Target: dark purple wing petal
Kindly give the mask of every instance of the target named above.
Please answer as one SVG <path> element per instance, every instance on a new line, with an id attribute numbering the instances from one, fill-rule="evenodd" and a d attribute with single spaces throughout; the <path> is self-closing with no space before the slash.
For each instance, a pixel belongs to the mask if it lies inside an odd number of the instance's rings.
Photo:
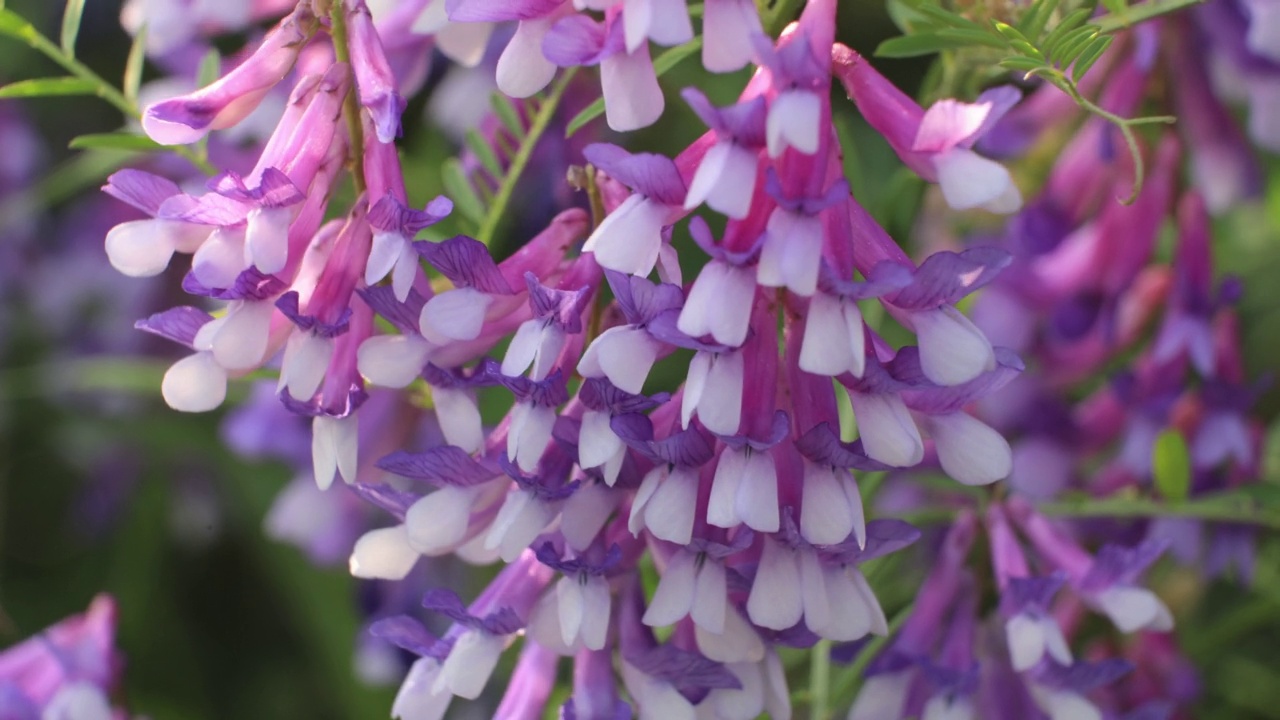
<path id="1" fill-rule="evenodd" d="M 178 306 L 137 321 L 134 327 L 193 348 L 194 339 L 200 328 L 214 319 L 207 312 L 191 306 Z"/>

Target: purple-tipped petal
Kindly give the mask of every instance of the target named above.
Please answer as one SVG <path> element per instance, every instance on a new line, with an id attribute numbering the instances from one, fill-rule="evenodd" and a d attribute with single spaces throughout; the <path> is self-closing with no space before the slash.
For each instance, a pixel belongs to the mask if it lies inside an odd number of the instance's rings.
<path id="1" fill-rule="evenodd" d="M 331 324 L 320 320 L 314 316 L 301 313 L 299 309 L 299 294 L 295 291 L 289 291 L 280 296 L 275 302 L 275 306 L 301 330 L 308 331 L 325 338 L 334 338 L 346 333 L 349 328 L 352 311 L 350 307 L 344 308 L 336 321 Z"/>
<path id="2" fill-rule="evenodd" d="M 959 411 L 972 402 L 995 392 L 1019 375 L 1025 368 L 1024 363 L 1011 349 L 1000 347 L 994 348 L 996 367 L 965 383 L 949 386 L 935 386 L 925 377 L 920 361 L 919 348 L 908 345 L 900 350 L 888 367 L 890 373 L 899 381 L 907 386 L 902 392 L 903 402 L 912 409 L 929 414 L 940 415 Z"/>
<path id="3" fill-rule="evenodd" d="M 404 522 L 406 514 L 410 506 L 421 497 L 416 494 L 398 490 L 385 483 L 357 483 L 347 486 L 362 499 L 387 512 L 396 518 L 399 522 Z"/>
<path id="4" fill-rule="evenodd" d="M 590 163 L 613 178 L 640 194 L 667 205 L 678 206 L 683 204 L 687 189 L 674 162 L 666 156 L 650 153 L 630 153 L 615 145 L 604 143 L 596 143 L 586 147 L 583 152 Z"/>
<path id="5" fill-rule="evenodd" d="M 371 635 L 388 641 L 403 649 L 423 657 L 433 657 L 441 661 L 447 654 L 448 646 L 440 646 L 440 639 L 431 634 L 420 622 L 408 615 L 399 615 L 377 620 L 370 626 L 368 631 Z"/>
<path id="6" fill-rule="evenodd" d="M 405 302 L 401 303 L 396 299 L 394 289 L 388 285 L 360 288 L 356 291 L 365 302 L 373 311 L 387 320 L 404 334 L 418 335 L 418 324 L 422 308 L 426 301 L 416 290 L 411 289 Z"/>
<path id="7" fill-rule="evenodd" d="M 135 169 L 124 169 L 109 175 L 107 184 L 101 188 L 104 192 L 152 216 L 156 216 L 160 211 L 161 205 L 171 197 L 182 194 L 180 188 L 170 180 L 147 172 Z"/>
<path id="8" fill-rule="evenodd" d="M 881 297 L 909 286 L 913 280 L 912 268 L 897 262 L 887 260 L 879 263 L 872 268 L 865 281 L 860 282 L 838 277 L 830 265 L 824 263 L 820 270 L 818 287 L 826 294 L 851 300 L 860 300 Z"/>
<path id="9" fill-rule="evenodd" d="M 1170 544 L 1167 538 L 1159 538 L 1145 541 L 1139 545 L 1128 547 L 1112 544 L 1105 545 L 1097 554 L 1088 572 L 1080 583 L 1081 589 L 1087 591 L 1100 591 L 1117 584 L 1134 584 L 1141 574 L 1163 554 Z"/>
<path id="10" fill-rule="evenodd" d="M 714 456 L 712 443 L 698 426 L 693 426 L 661 440 L 654 440 L 652 422 L 645 416 L 635 413 L 616 416 L 611 420 L 610 427 L 626 444 L 654 461 L 680 466 L 695 467 L 705 464 Z"/>
<path id="11" fill-rule="evenodd" d="M 193 349 L 194 340 L 201 327 L 213 320 L 213 317 L 203 310 L 189 306 L 179 306 L 152 315 L 135 323 L 134 328 L 160 336 Z"/>
<path id="12" fill-rule="evenodd" d="M 429 610 L 443 615 L 458 623 L 471 628 L 482 630 L 492 635 L 506 635 L 516 632 L 526 625 L 510 607 L 502 607 L 493 612 L 481 617 L 470 614 L 459 596 L 451 590 L 443 588 L 434 588 L 426 593 L 422 600 L 422 606 Z"/>
<path id="13" fill-rule="evenodd" d="M 630 324 L 640 326 L 648 323 L 660 314 L 670 311 L 678 311 L 683 305 L 684 299 L 683 292 L 678 286 L 664 283 L 655 284 L 642 277 L 605 270 L 605 276 L 623 314 Z"/>
<path id="14" fill-rule="evenodd" d="M 669 393 L 660 393 L 650 396 L 628 393 L 618 388 L 604 378 L 586 378 L 579 390 L 578 398 L 589 410 L 607 412 L 611 415 L 619 415 L 631 413 L 640 413 L 650 410 L 670 399 Z"/>
<path id="15" fill-rule="evenodd" d="M 582 331 L 581 318 L 583 310 L 592 297 L 592 289 L 588 286 L 572 291 L 568 291 L 549 288 L 541 284 L 534 273 L 526 272 L 524 276 L 529 294 L 529 301 L 535 317 L 541 319 L 550 318 L 567 333 L 576 334 Z"/>
<path id="16" fill-rule="evenodd" d="M 1112 658 L 1097 662 L 1078 661 L 1067 667 L 1051 661 L 1036 674 L 1036 682 L 1059 689 L 1072 691 L 1083 695 L 1113 682 L 1133 671 L 1134 666 L 1126 660 L 1118 658 Z"/>
<path id="17" fill-rule="evenodd" d="M 878 519 L 867 522 L 865 547 L 859 549 L 856 538 L 852 537 L 836 545 L 826 546 L 823 551 L 834 556 L 842 562 L 850 564 L 865 562 L 900 550 L 916 542 L 921 535 L 920 530 L 905 521 L 894 519 Z"/>
<path id="18" fill-rule="evenodd" d="M 380 469 L 399 475 L 428 482 L 437 486 L 469 487 L 494 479 L 498 474 L 498 469 L 487 462 L 474 459 L 467 452 L 456 446 L 443 445 L 418 453 L 396 451 L 378 460 L 376 464 Z"/>
<path id="19" fill-rule="evenodd" d="M 687 651 L 668 644 L 659 646 L 626 658 L 636 669 L 653 678 L 667 681 L 674 686 L 692 702 L 700 701 L 710 689 L 741 689 L 741 682 L 724 664 L 710 660 L 699 653 Z"/>
<path id="20" fill-rule="evenodd" d="M 604 57 L 616 51 L 610 42 L 610 34 L 606 26 L 582 14 L 572 14 L 557 21 L 547 33 L 543 41 L 543 56 L 558 67 L 569 67 L 598 64 Z"/>
<path id="21" fill-rule="evenodd" d="M 458 287 L 470 287 L 490 294 L 501 295 L 510 295 L 514 292 L 501 273 L 484 244 L 472 238 L 460 235 L 441 242 L 416 242 L 412 244 L 418 253 Z"/>
<path id="22" fill-rule="evenodd" d="M 935 253 L 925 260 L 916 271 L 912 284 L 888 298 L 896 306 L 912 310 L 931 309 L 955 303 L 972 292 L 991 282 L 1012 260 L 1012 256 L 1005 250 L 993 247 L 977 247 L 958 253 L 943 251 Z"/>
<path id="23" fill-rule="evenodd" d="M 823 422 L 810 429 L 796 442 L 796 449 L 804 456 L 815 463 L 840 468 L 851 468 L 870 472 L 887 470 L 891 467 L 871 459 L 865 455 L 860 441 L 849 443 L 842 443 L 837 434 L 828 423 Z"/>
<path id="24" fill-rule="evenodd" d="M 566 575 L 575 575 L 582 574 L 598 576 L 604 576 L 616 568 L 622 560 L 622 550 L 617 544 L 611 544 L 608 550 L 594 559 L 583 555 L 570 559 L 562 559 L 560 551 L 550 542 L 545 542 L 535 549 L 535 553 L 538 561 Z"/>

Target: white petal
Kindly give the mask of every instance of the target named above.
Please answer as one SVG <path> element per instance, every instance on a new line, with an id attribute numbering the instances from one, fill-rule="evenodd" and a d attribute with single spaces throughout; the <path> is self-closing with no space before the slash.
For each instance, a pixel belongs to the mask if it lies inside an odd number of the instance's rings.
<path id="1" fill-rule="evenodd" d="M 1000 164 L 964 148 L 955 148 L 933 156 L 933 161 L 937 172 L 939 186 L 948 205 L 957 210 L 972 209 L 989 203 L 1005 195 L 1012 180 L 1006 168 Z"/>
<path id="2" fill-rule="evenodd" d="M 489 295 L 473 288 L 459 288 L 438 294 L 426 302 L 421 312 L 419 322 L 423 336 L 437 345 L 446 345 L 453 341 L 469 341 L 478 337 L 482 329 L 485 313 L 492 299 Z"/>
<path id="3" fill-rule="evenodd" d="M 243 229 L 218 228 L 209 235 L 207 240 L 195 252 L 192 259 L 192 274 L 201 284 L 211 288 L 226 288 L 232 286 L 240 273 L 247 267 L 244 258 L 245 233 Z"/>
<path id="4" fill-rule="evenodd" d="M 687 428 L 696 411 L 705 391 L 713 359 L 713 353 L 700 351 L 695 353 L 690 362 L 685 381 L 681 408 L 682 428 Z"/>
<path id="5" fill-rule="evenodd" d="M 368 338 L 357 348 L 357 367 L 361 375 L 374 385 L 391 388 L 404 388 L 418 378 L 427 362 L 432 346 L 417 335 L 377 335 Z"/>
<path id="6" fill-rule="evenodd" d="M 702 422 L 711 432 L 723 435 L 731 435 L 736 433 L 740 424 L 744 376 L 744 361 L 742 353 L 733 351 L 715 355 L 707 374 L 706 382 L 698 402 L 697 415 Z"/>
<path id="7" fill-rule="evenodd" d="M 777 532 L 780 527 L 780 518 L 778 504 L 778 492 L 776 471 L 772 455 L 767 451 L 752 451 L 747 456 L 743 476 L 736 495 L 735 506 L 737 514 L 746 525 L 759 532 Z"/>
<path id="8" fill-rule="evenodd" d="M 835 376 L 849 371 L 856 377 L 861 377 L 865 367 L 865 336 L 861 314 L 856 304 L 818 292 L 812 296 L 807 316 L 799 361 L 800 368 L 810 373 L 827 376 Z"/>
<path id="9" fill-rule="evenodd" d="M 832 619 L 832 611 L 825 582 L 823 569 L 815 551 L 806 548 L 795 553 L 799 570 L 800 587 L 805 625 L 816 634 L 826 637 L 825 632 Z"/>
<path id="10" fill-rule="evenodd" d="M 708 503 L 707 522 L 717 527 L 730 528 L 741 523 L 737 507 L 737 499 L 741 482 L 747 468 L 747 457 L 743 450 L 727 447 L 721 454 L 714 474 Z"/>
<path id="11" fill-rule="evenodd" d="M 982 422 L 964 412 L 958 412 L 939 416 L 930 416 L 927 421 L 943 469 L 949 476 L 966 485 L 985 485 L 1007 477 L 1012 470 L 1012 455 L 1010 447 L 1002 435 Z"/>
<path id="12" fill-rule="evenodd" d="M 287 341 L 281 365 L 279 388 L 287 388 L 289 395 L 298 400 L 309 400 L 318 390 L 332 358 L 334 350 L 334 340 L 317 335 L 311 332 L 295 329 Z"/>
<path id="13" fill-rule="evenodd" d="M 555 18 L 537 18 L 520 21 L 514 34 L 499 58 L 496 67 L 496 82 L 500 90 L 509 97 L 518 98 L 529 97 L 543 89 L 554 76 L 557 67 L 546 59 L 542 52 L 542 43 Z"/>
<path id="14" fill-rule="evenodd" d="M 561 530 L 568 545 L 575 550 L 582 551 L 587 549 L 616 507 L 620 498 L 619 494 L 611 491 L 608 486 L 593 482 L 589 482 L 580 487 L 566 500 L 562 515 Z"/>
<path id="15" fill-rule="evenodd" d="M 561 640 L 567 647 L 576 643 L 583 620 L 584 608 L 583 590 L 576 577 L 564 576 L 556 583 L 555 590 L 561 636 Z"/>
<path id="16" fill-rule="evenodd" d="M 1041 630 L 1048 653 L 1061 664 L 1070 665 L 1073 661 L 1073 655 L 1058 623 L 1051 616 L 1040 619 Z"/>
<path id="17" fill-rule="evenodd" d="M 674 624 L 689 614 L 692 609 L 695 595 L 696 557 L 688 552 L 679 551 L 674 554 L 661 576 L 655 592 L 642 618 L 643 623 L 650 626 L 665 626 Z"/>
<path id="18" fill-rule="evenodd" d="M 497 665 L 505 644 L 505 637 L 492 635 L 480 630 L 468 630 L 460 635 L 442 666 L 435 684 L 436 689 L 446 689 L 455 695 L 468 699 L 476 699 L 480 695 Z"/>
<path id="19" fill-rule="evenodd" d="M 923 441 L 915 424 L 900 397 L 893 394 L 867 394 L 850 392 L 849 396 L 857 422 L 859 434 L 869 457 L 885 464 L 897 467 L 908 467 L 918 464 L 923 458 Z"/>
<path id="20" fill-rule="evenodd" d="M 972 703 L 968 698 L 948 695 L 938 695 L 931 698 L 926 704 L 920 720 L 975 720 L 976 716 Z"/>
<path id="21" fill-rule="evenodd" d="M 407 243 L 401 233 L 377 230 L 373 233 L 370 253 L 366 262 L 365 281 L 367 285 L 373 285 L 379 282 L 391 272 L 401 255 L 401 247 Z"/>
<path id="22" fill-rule="evenodd" d="M 637 394 L 641 392 L 661 346 L 644 330 L 627 326 L 620 326 L 607 330 L 599 336 L 593 345 L 597 350 L 597 360 L 602 371 L 612 384 L 627 392 Z"/>
<path id="23" fill-rule="evenodd" d="M 356 480 L 358 453 L 357 415 L 353 414 L 343 418 L 334 418 L 318 414 L 312 421 L 312 455 L 314 472 L 317 484 L 322 490 L 328 488 L 332 482 L 336 473 L 341 474 L 345 482 L 353 484 Z"/>
<path id="24" fill-rule="evenodd" d="M 967 318 L 952 306 L 944 306 L 937 309 L 912 313 L 911 317 L 919 342 L 920 359 L 923 372 L 933 382 L 947 386 L 956 385 L 972 380 L 984 372 L 995 368 L 995 360 L 993 350 L 985 335 Z"/>
<path id="25" fill-rule="evenodd" d="M 397 694 L 390 715 L 398 720 L 443 720 L 452 699 L 453 695 L 445 691 L 433 692 L 433 687 L 440 668 L 438 661 L 433 658 L 419 658 L 411 667 Z"/>
<path id="26" fill-rule="evenodd" d="M 658 488 L 666 479 L 668 473 L 666 465 L 658 465 L 648 472 L 643 479 L 632 502 L 628 525 L 628 530 L 637 537 L 644 526 L 644 512 L 647 505 Z"/>
<path id="27" fill-rule="evenodd" d="M 584 609 L 580 632 L 581 643 L 589 650 L 597 651 L 603 649 L 607 640 L 611 610 L 611 596 L 608 581 L 598 576 L 590 576 L 582 587 Z"/>
<path id="28" fill-rule="evenodd" d="M 420 269 L 419 257 L 410 242 L 402 242 L 400 246 L 400 254 L 393 271 L 392 278 L 393 294 L 399 302 L 404 303 L 407 299 L 413 283 Z"/>
<path id="29" fill-rule="evenodd" d="M 624 46 L 627 53 L 633 53 L 646 42 L 654 14 L 653 0 L 623 0 L 623 9 L 622 18 L 624 26 Z"/>
<path id="30" fill-rule="evenodd" d="M 565 644 L 562 639 L 557 594 L 556 590 L 549 590 L 539 597 L 529 615 L 527 630 L 529 638 L 548 650 L 564 656 L 573 656 L 581 647 L 579 643 Z"/>
<path id="31" fill-rule="evenodd" d="M 1144 588 L 1128 586 L 1115 586 L 1093 596 L 1094 604 L 1110 618 L 1117 629 L 1124 633 L 1130 633 L 1142 629 L 1161 631 L 1171 629 L 1172 623 L 1170 613 L 1162 601 L 1152 592 Z"/>
<path id="32" fill-rule="evenodd" d="M 606 121 L 610 129 L 620 132 L 635 130 L 648 126 L 660 117 L 664 108 L 664 97 L 647 50 L 643 47 L 633 54 L 617 53 L 602 60 L 600 67 L 601 83 L 605 104 Z M 643 273 L 632 274 L 648 274 L 647 268 Z"/>
<path id="33" fill-rule="evenodd" d="M 826 466 L 820 466 L 806 461 L 800 517 L 800 531 L 804 538 L 813 544 L 835 544 L 847 539 L 854 529 L 854 519 L 849 500 L 837 476 L 837 470 Z"/>
<path id="34" fill-rule="evenodd" d="M 470 511 L 476 493 L 469 489 L 444 486 L 426 495 L 413 503 L 406 512 L 405 525 L 409 544 L 420 553 L 430 555 L 445 552 L 465 538 L 470 518 Z"/>
<path id="35" fill-rule="evenodd" d="M 174 244 L 168 227 L 161 221 L 149 219 L 122 223 L 113 227 L 106 236 L 105 247 L 109 261 L 116 270 L 130 277 L 148 277 L 160 274 L 166 269 L 174 251 Z"/>
<path id="36" fill-rule="evenodd" d="M 470 22 L 458 23 L 448 22 L 436 35 L 436 43 L 442 54 L 464 67 L 476 67 L 483 59 L 489 38 L 493 31 L 493 23 L 485 22 Z"/>
<path id="37" fill-rule="evenodd" d="M 178 361 L 166 371 L 162 381 L 162 396 L 169 407 L 184 412 L 205 412 L 216 408 L 225 400 L 227 379 L 225 371 L 217 363 L 210 352 L 198 352 Z"/>
<path id="38" fill-rule="evenodd" d="M 739 681 L 741 688 L 721 688 L 712 691 L 703 705 L 709 704 L 714 706 L 715 717 L 725 720 L 754 720 L 765 710 L 764 683 L 761 664 L 756 663 L 733 663 L 726 667 Z"/>
<path id="39" fill-rule="evenodd" d="M 667 207 L 638 194 L 633 194 L 603 220 L 584 244 L 584 251 L 594 252 L 596 260 L 602 267 L 623 273 L 640 276 L 647 276 L 656 264 L 660 246 L 662 245 L 661 230 L 665 223 Z"/>
<path id="40" fill-rule="evenodd" d="M 777 653 L 771 651 L 763 658 L 763 675 L 765 683 L 765 701 L 768 717 L 772 720 L 790 720 L 792 711 L 790 699 L 791 695 L 787 681 L 784 667 Z"/>
<path id="41" fill-rule="evenodd" d="M 705 202 L 714 210 L 734 219 L 741 219 L 747 216 L 754 193 L 757 174 L 757 154 L 730 141 L 722 141 L 713 146 L 705 155 L 690 184 L 684 208 L 690 210 Z"/>
<path id="42" fill-rule="evenodd" d="M 794 553 L 766 536 L 758 569 L 747 602 L 746 609 L 752 622 L 762 627 L 778 630 L 787 629 L 799 622 L 804 612 L 799 567 Z"/>
<path id="43" fill-rule="evenodd" d="M 700 625 L 695 623 L 695 639 L 699 650 L 706 658 L 720 662 L 760 661 L 765 655 L 764 645 L 758 634 L 735 607 L 726 604 L 724 632 L 719 634 L 710 632 Z"/>
<path id="44" fill-rule="evenodd" d="M 264 361 L 268 346 L 271 321 L 275 307 L 271 301 L 246 300 L 233 303 L 229 308 L 226 319 L 213 338 L 212 349 L 215 358 L 221 366 L 229 370 L 247 370 L 258 366 Z"/>
<path id="45" fill-rule="evenodd" d="M 682 44 L 693 39 L 693 29 L 685 0 L 648 0 L 652 6 L 653 19 L 649 24 L 648 36 L 659 45 L 670 46 Z"/>
<path id="46" fill-rule="evenodd" d="M 848 715 L 848 720 L 884 720 L 901 718 L 906 702 L 907 693 L 913 673 L 906 670 L 879 674 L 867 678 Z"/>
<path id="47" fill-rule="evenodd" d="M 704 5 L 704 26 L 715 28 L 714 32 L 705 34 L 702 55 L 703 65 L 708 71 L 718 73 L 736 71 L 751 61 L 753 54 L 751 39 L 753 34 L 760 32 L 760 23 L 757 9 L 753 3 L 740 0 L 708 0 Z"/>
<path id="48" fill-rule="evenodd" d="M 401 580 L 407 575 L 419 558 L 419 553 L 410 546 L 404 524 L 390 527 L 375 529 L 365 533 L 356 543 L 349 560 L 349 570 L 352 576 L 365 579 Z"/>
<path id="49" fill-rule="evenodd" d="M 841 642 L 857 640 L 872 630 L 873 616 L 853 575 L 842 567 L 822 568 L 830 616 L 829 621 L 820 631 L 816 630 L 822 637 Z M 808 609 L 806 605 L 806 623 L 808 623 Z"/>
<path id="50" fill-rule="evenodd" d="M 683 276 L 679 261 L 678 253 L 672 245 L 664 243 L 660 246 L 657 264 L 657 272 L 660 282 L 683 287 Z"/>
<path id="51" fill-rule="evenodd" d="M 274 274 L 284 269 L 288 258 L 288 227 L 292 221 L 293 213 L 289 208 L 273 208 L 259 207 L 250 211 L 246 219 L 245 242 L 244 250 L 246 263 L 251 264 L 265 274 Z"/>
<path id="52" fill-rule="evenodd" d="M 821 100 L 817 94 L 808 90 L 792 89 L 781 92 L 770 104 L 766 121 L 766 136 L 769 156 L 778 158 L 787 147 L 791 147 L 804 154 L 817 153 L 821 131 Z"/>
<path id="53" fill-rule="evenodd" d="M 535 470 L 542 455 L 551 439 L 556 416 L 554 408 L 537 406 L 526 403 L 519 403 L 512 409 L 512 419 L 509 430 L 507 451 L 509 459 L 513 460 L 520 469 L 528 474 Z"/>
<path id="54" fill-rule="evenodd" d="M 622 441 L 610 428 L 611 415 L 607 412 L 588 410 L 582 416 L 578 441 L 579 465 L 583 468 L 599 467 L 612 458 L 625 447 Z"/>
<path id="55" fill-rule="evenodd" d="M 86 681 L 73 681 L 60 686 L 42 711 L 41 720 L 112 720 L 115 716 L 102 689 Z"/>
<path id="56" fill-rule="evenodd" d="M 884 614 L 883 609 L 864 575 L 855 568 L 846 566 L 844 572 L 853 582 L 861 599 L 863 607 L 868 611 L 870 618 L 870 624 L 869 631 L 873 634 L 880 636 L 887 636 L 889 632 L 887 619 Z"/>
<path id="57" fill-rule="evenodd" d="M 1005 633 L 1012 665 L 1015 671 L 1022 672 L 1030 669 L 1039 663 L 1045 652 L 1045 638 L 1042 632 L 1040 623 L 1034 619 L 1023 614 L 1018 614 L 1008 620 L 1005 625 Z"/>
<path id="58" fill-rule="evenodd" d="M 469 391 L 436 387 L 432 391 L 432 397 L 438 421 L 447 444 L 455 445 L 471 453 L 478 451 L 483 444 L 484 436 L 481 416 L 475 399 Z"/>
<path id="59" fill-rule="evenodd" d="M 728 606 L 727 591 L 727 576 L 723 564 L 713 558 L 705 557 L 697 573 L 694 589 L 694 598 L 690 613 L 694 622 L 709 632 L 719 634 L 725 632 L 726 611 Z"/>
<path id="60" fill-rule="evenodd" d="M 795 212 L 779 207 L 771 214 L 766 227 L 766 235 L 757 269 L 757 282 L 765 287 L 785 287 L 802 296 L 808 297 L 815 293 L 820 266 L 824 234 L 821 222 L 817 216 Z"/>
<path id="61" fill-rule="evenodd" d="M 657 538 L 685 546 L 691 541 L 697 501 L 698 481 L 696 470 L 685 468 L 677 468 L 656 489 L 645 507 L 645 525 Z"/>
<path id="62" fill-rule="evenodd" d="M 1051 690 L 1032 684 L 1031 693 L 1036 702 L 1044 712 L 1048 713 L 1052 720 L 1102 720 L 1103 716 L 1100 710 L 1084 697 L 1074 692 L 1066 690 L 1060 691 Z"/>
<path id="63" fill-rule="evenodd" d="M 517 330 L 509 344 L 501 365 L 501 371 L 503 375 L 512 376 L 518 376 L 523 374 L 533 362 L 540 344 L 543 327 L 543 321 L 535 318 L 522 323 Z"/>

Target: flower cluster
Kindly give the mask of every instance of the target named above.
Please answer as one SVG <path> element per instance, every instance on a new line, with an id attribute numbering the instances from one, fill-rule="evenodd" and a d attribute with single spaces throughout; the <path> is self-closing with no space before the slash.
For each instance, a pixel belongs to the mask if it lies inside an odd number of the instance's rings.
<path id="1" fill-rule="evenodd" d="M 455 698 L 479 699 L 508 647 L 521 644 L 497 717 L 537 717 L 551 697 L 560 657 L 573 657 L 573 688 L 564 717 L 719 718 L 789 717 L 791 698 L 779 651 L 890 634 L 890 625 L 861 565 L 911 546 L 922 533 L 902 519 L 866 519 L 859 477 L 937 468 L 969 491 L 936 490 L 953 516 L 909 619 L 872 666 L 849 718 L 1163 717 L 1166 695 L 1098 699 L 1131 666 L 1104 648 L 1086 659 L 1071 648 L 1085 608 L 1106 615 L 1121 633 L 1169 630 L 1171 612 L 1138 578 L 1182 529 L 1162 520 L 1134 541 L 1089 550 L 1089 533 L 1056 525 L 1032 504 L 1072 486 L 1100 496 L 1152 485 L 1155 438 L 1172 427 L 1188 438 L 1196 495 L 1256 477 L 1258 458 L 1230 306 L 1239 288 L 1213 280 L 1207 215 L 1250 190 L 1252 166 L 1213 95 L 1202 70 L 1176 95 L 1193 129 L 1221 140 L 1191 150 L 1199 191 L 1178 188 L 1179 145 L 1171 134 L 1152 146 L 1148 186 L 1131 207 L 1111 202 L 1139 173 L 1116 155 L 1112 125 L 1086 120 L 1030 203 L 1001 162 L 1063 119 L 1061 94 L 1047 86 L 1025 101 L 1014 86 L 991 87 L 971 103 L 946 98 L 923 109 L 835 37 L 835 0 L 812 0 L 778 39 L 764 33 L 752 2 L 709 0 L 703 6 L 703 66 L 714 72 L 753 68 L 736 102 L 718 107 L 694 87 L 681 95 L 708 130 L 673 158 L 598 142 L 582 150 L 590 209 L 566 208 L 542 228 L 516 227 L 517 250 L 503 258 L 477 238 L 418 239 L 452 212 L 449 198 L 411 203 L 395 142 L 431 45 L 461 64 L 479 64 L 497 23 L 516 22 L 495 67 L 497 87 L 518 99 L 539 93 L 561 68 L 599 64 L 606 123 L 619 131 L 656 122 L 664 105 L 647 44 L 677 45 L 695 37 L 682 0 L 444 0 L 300 2 L 216 82 L 146 107 L 141 128 L 159 144 L 190 144 L 243 122 L 269 95 L 289 90 L 282 113 L 247 172 L 222 172 L 198 190 L 137 169 L 116 172 L 104 190 L 148 215 L 113 227 L 105 241 L 111 264 L 131 277 L 163 274 L 177 253 L 192 255 L 181 287 L 199 299 L 137 323 L 191 350 L 166 373 L 161 391 L 172 408 L 199 413 L 223 404 L 229 379 L 278 371 L 274 400 L 266 389 L 226 427 L 237 450 L 286 456 L 301 477 L 276 504 L 268 528 L 326 561 L 345 556 L 355 577 L 408 582 L 381 606 L 368 632 L 417 656 L 391 711 L 404 720 L 441 719 Z M 950 210 L 1014 214 L 998 242 L 911 258 L 849 193 L 831 106 L 832 78 L 910 170 L 936 187 Z M 1141 28 L 1104 58 L 1100 105 L 1123 116 L 1141 100 L 1152 73 L 1154 36 Z M 444 555 L 501 569 L 472 601 L 410 573 Z M 1071 388 L 1137 349 L 1127 371 L 1074 407 L 1066 407 Z M 278 3 L 243 3 L 203 20 L 217 29 L 287 10 Z M 1214 557 L 1248 563 L 1248 533 L 1214 526 Z M 1163 223 L 1176 205 L 1180 230 L 1173 267 L 1152 266 Z M 190 27 L 162 23 L 150 46 L 159 55 L 185 43 Z M 1265 53 L 1269 17 L 1254 5 L 1249 53 Z M 502 152 L 476 160 L 487 169 L 511 156 L 492 117 L 480 128 Z M 988 537 L 989 580 L 968 568 L 981 527 Z M 1012 475 L 1013 496 L 977 490 Z M 898 323 L 893 335 L 865 321 L 870 313 Z M 1167 308 L 1152 339 L 1146 331 L 1159 307 Z M 960 310 L 978 290 L 974 322 Z M 438 637 L 422 620 L 451 623 Z"/>

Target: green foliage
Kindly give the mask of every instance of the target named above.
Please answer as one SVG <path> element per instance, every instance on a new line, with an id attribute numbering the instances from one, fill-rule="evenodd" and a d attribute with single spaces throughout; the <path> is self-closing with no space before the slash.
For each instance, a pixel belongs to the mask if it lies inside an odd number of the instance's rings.
<path id="1" fill-rule="evenodd" d="M 81 135 L 71 140 L 68 147 L 75 149 L 119 150 L 134 152 L 153 152 L 167 149 L 145 136 L 122 132 L 120 133 L 108 133 Z"/>
<path id="2" fill-rule="evenodd" d="M 126 99 L 135 104 L 137 103 L 138 95 L 145 63 L 145 46 L 147 34 L 147 29 L 145 24 L 138 32 L 132 43 L 127 59 L 122 84 L 122 89 Z"/>
<path id="3" fill-rule="evenodd" d="M 1135 177 L 1131 196 L 1121 202 L 1131 203 L 1140 191 L 1144 180 L 1144 166 L 1133 128 L 1145 124 L 1174 122 L 1172 117 L 1123 118 L 1103 109 L 1084 96 L 1077 85 L 1093 67 L 1114 41 L 1113 33 L 1138 22 L 1181 9 L 1201 0 L 1168 0 L 1144 3 L 1137 8 L 1129 8 L 1125 0 L 1102 0 L 1110 14 L 1091 19 L 1095 8 L 1091 2 L 1067 11 L 1061 7 L 1061 0 L 1034 0 L 1013 24 L 990 18 L 976 21 L 927 0 L 890 0 L 890 14 L 907 34 L 881 42 L 875 54 L 884 57 L 913 57 L 948 51 L 978 50 L 997 54 L 992 64 L 1027 77 L 1037 76 L 1066 93 L 1083 109 L 1116 125 L 1123 137 L 1134 161 Z"/>
<path id="4" fill-rule="evenodd" d="M 75 46 L 82 20 L 86 0 L 67 0 L 61 27 L 60 46 L 68 58 L 75 58 Z"/>
<path id="5" fill-rule="evenodd" d="M 679 46 L 668 49 L 655 59 L 653 63 L 656 75 L 660 77 L 678 64 L 687 57 L 697 52 L 702 47 L 702 37 L 698 36 L 694 40 Z M 604 113 L 604 98 L 599 98 L 573 118 L 566 126 L 566 137 L 570 137 L 588 123 Z"/>
<path id="6" fill-rule="evenodd" d="M 96 93 L 97 88 L 93 83 L 80 78 L 72 77 L 53 77 L 18 81 L 0 88 L 0 98 L 22 98 L 58 96 L 92 95 Z"/>
<path id="7" fill-rule="evenodd" d="M 1160 494 L 1171 501 L 1184 501 L 1188 496 L 1191 478 L 1190 458 L 1187 446 L 1180 432 L 1175 429 L 1167 429 L 1159 434 L 1153 448 L 1152 464 L 1155 485 Z"/>

